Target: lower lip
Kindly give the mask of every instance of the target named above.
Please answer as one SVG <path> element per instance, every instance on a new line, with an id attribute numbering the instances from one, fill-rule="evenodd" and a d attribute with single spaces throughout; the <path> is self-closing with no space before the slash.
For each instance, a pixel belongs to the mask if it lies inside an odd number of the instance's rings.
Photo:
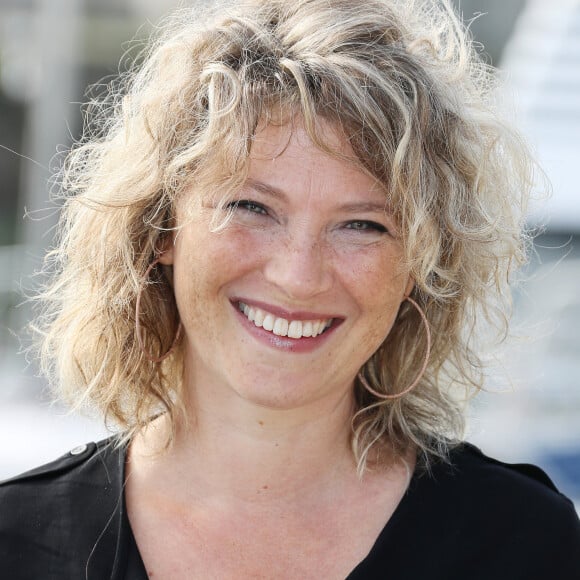
<path id="1" fill-rule="evenodd" d="M 328 340 L 330 336 L 339 325 L 340 321 L 334 320 L 333 323 L 327 330 L 315 337 L 303 337 L 299 339 L 292 338 L 285 336 L 279 336 L 256 325 L 247 318 L 239 309 L 236 304 L 232 304 L 241 322 L 251 335 L 264 344 L 278 350 L 296 353 L 308 353 L 315 350 Z"/>

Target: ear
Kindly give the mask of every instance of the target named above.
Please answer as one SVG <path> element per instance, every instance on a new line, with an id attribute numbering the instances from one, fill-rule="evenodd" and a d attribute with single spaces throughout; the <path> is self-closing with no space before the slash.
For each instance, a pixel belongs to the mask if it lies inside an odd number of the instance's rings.
<path id="1" fill-rule="evenodd" d="M 171 233 L 162 240 L 160 244 L 160 253 L 158 257 L 158 261 L 163 265 L 173 265 L 174 261 L 174 235 L 172 231 Z"/>
<path id="2" fill-rule="evenodd" d="M 410 296 L 410 295 L 413 290 L 415 285 L 415 281 L 413 277 L 409 276 L 409 278 L 405 289 L 405 293 L 404 296 L 406 297 Z"/>

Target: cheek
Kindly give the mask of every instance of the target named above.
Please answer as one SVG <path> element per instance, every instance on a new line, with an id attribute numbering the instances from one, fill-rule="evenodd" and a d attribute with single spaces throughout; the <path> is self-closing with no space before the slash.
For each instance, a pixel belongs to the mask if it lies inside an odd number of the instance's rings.
<path id="1" fill-rule="evenodd" d="M 373 252 L 364 251 L 338 258 L 343 265 L 341 269 L 343 279 L 350 289 L 353 295 L 358 297 L 358 301 L 371 307 L 375 306 L 379 308 L 384 306 L 388 309 L 393 302 L 399 304 L 403 297 L 409 280 L 409 274 L 401 267 L 401 258 L 398 252 L 391 252 L 378 250 Z"/>
<path id="2" fill-rule="evenodd" d="M 404 297 L 409 278 L 408 273 L 401 271 L 400 260 L 397 256 L 384 259 L 370 260 L 353 260 L 350 268 L 343 274 L 343 282 L 352 297 L 357 304 L 361 315 L 365 323 L 366 333 L 370 340 L 382 342 L 393 325 Z"/>
<path id="3" fill-rule="evenodd" d="M 211 309 L 216 303 L 221 289 L 227 284 L 241 277 L 255 266 L 256 262 L 259 260 L 257 246 L 248 235 L 240 235 L 230 228 L 220 232 L 187 231 L 178 241 L 174 250 L 173 277 L 176 296 L 180 310 L 194 310 Z"/>

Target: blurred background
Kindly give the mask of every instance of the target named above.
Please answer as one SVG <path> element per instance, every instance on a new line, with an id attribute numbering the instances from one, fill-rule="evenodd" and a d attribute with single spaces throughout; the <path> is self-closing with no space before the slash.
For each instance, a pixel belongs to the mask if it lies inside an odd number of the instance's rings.
<path id="1" fill-rule="evenodd" d="M 509 344 L 489 377 L 489 389 L 472 403 L 469 438 L 490 454 L 506 461 L 539 463 L 580 507 L 580 251 L 580 194 L 577 173 L 580 162 L 580 0 L 456 0 L 457 5 L 487 61 L 499 68 L 506 82 L 505 103 L 532 145 L 553 186 L 553 197 L 532 209 L 529 222 L 545 224 L 545 232 L 536 239 L 532 260 L 523 275 L 527 281 L 515 289 L 515 321 L 523 337 Z M 53 402 L 45 384 L 21 353 L 21 330 L 31 315 L 28 304 L 23 303 L 25 292 L 33 286 L 32 273 L 39 268 L 45 249 L 50 246 L 58 208 L 48 201 L 55 154 L 66 149 L 81 130 L 80 106 L 88 85 L 117 73 L 131 39 L 146 35 L 164 13 L 182 2 L 171 0 L 0 0 L 0 479 L 49 460 L 81 442 L 107 435 L 97 420 L 69 415 L 63 407 Z"/>

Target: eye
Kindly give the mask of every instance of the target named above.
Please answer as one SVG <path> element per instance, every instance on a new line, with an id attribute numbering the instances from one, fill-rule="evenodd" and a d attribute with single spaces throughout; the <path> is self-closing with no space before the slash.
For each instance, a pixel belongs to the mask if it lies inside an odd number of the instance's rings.
<path id="1" fill-rule="evenodd" d="M 240 209 L 252 213 L 264 215 L 268 215 L 266 209 L 260 204 L 251 200 L 235 200 L 228 203 L 226 207 L 233 210 Z"/>
<path id="2" fill-rule="evenodd" d="M 365 232 L 373 232 L 386 233 L 387 231 L 386 227 L 381 224 L 377 222 L 366 220 L 357 220 L 349 222 L 344 226 L 348 229 L 356 231 Z"/>

